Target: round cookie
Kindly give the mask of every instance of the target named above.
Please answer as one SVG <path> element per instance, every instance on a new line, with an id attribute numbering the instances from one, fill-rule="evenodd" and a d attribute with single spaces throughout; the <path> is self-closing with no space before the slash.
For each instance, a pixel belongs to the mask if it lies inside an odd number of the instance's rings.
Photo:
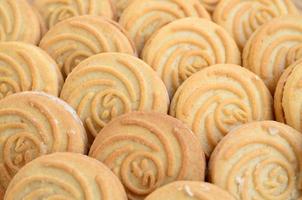
<path id="1" fill-rule="evenodd" d="M 125 9 L 135 0 L 113 0 L 114 6 L 115 4 L 117 11 L 117 15 L 119 19 Z"/>
<path id="2" fill-rule="evenodd" d="M 1 0 L 0 3 L 0 42 L 7 41 L 21 41 L 36 44 L 39 42 L 41 36 L 39 22 L 33 10 L 29 4 L 26 0 Z"/>
<path id="3" fill-rule="evenodd" d="M 73 68 L 83 60 L 93 55 L 104 52 L 119 52 L 131 54 L 136 54 L 135 49 L 132 43 L 118 24 L 102 17 L 92 16 L 78 16 L 64 21 L 57 24 L 49 30 L 45 36 L 41 39 L 40 47 L 50 54 L 55 59 L 64 75 L 67 76 L 73 69 Z"/>
<path id="4" fill-rule="evenodd" d="M 223 27 L 232 35 L 240 49 L 243 49 L 247 41 L 252 34 L 257 29 L 262 25 L 274 18 L 281 16 L 285 16 L 289 14 L 297 14 L 298 12 L 295 6 L 291 0 L 223 0 L 217 6 L 213 15 L 213 19 L 215 22 Z"/>
<path id="5" fill-rule="evenodd" d="M 219 4 L 219 2 L 223 1 L 221 0 L 199 0 L 202 4 L 207 10 L 208 12 L 213 13 L 213 12 L 218 4 Z"/>
<path id="6" fill-rule="evenodd" d="M 288 16 L 286 17 L 277 18 L 267 23 L 258 29 L 252 36 L 247 43 L 244 49 L 243 54 L 243 66 L 249 69 L 261 77 L 272 93 L 274 93 L 277 82 L 282 73 L 284 69 L 297 60 L 302 57 L 302 16 Z"/>
<path id="7" fill-rule="evenodd" d="M 234 41 L 223 28 L 208 20 L 197 18 L 188 18 L 175 21 L 167 25 L 154 34 L 146 44 L 142 54 L 143 60 L 147 63 L 160 75 L 166 86 L 171 98 L 180 84 L 193 74 L 204 68 L 218 63 L 241 64 L 241 58 L 239 50 Z"/>
<path id="8" fill-rule="evenodd" d="M 277 121 L 285 123 L 298 130 L 302 132 L 301 115 L 300 104 L 302 96 L 301 90 L 302 78 L 302 58 L 296 62 L 288 67 L 284 72 L 280 78 L 276 88 L 275 96 L 274 101 L 275 113 Z"/>
<path id="9" fill-rule="evenodd" d="M 179 119 L 190 126 L 193 131 L 200 139 L 204 150 L 207 156 L 209 156 L 219 141 L 232 129 L 242 124 L 252 121 L 257 121 L 273 119 L 272 104 L 272 98 L 268 90 L 262 80 L 256 75 L 244 68 L 236 65 L 226 64 L 221 64 L 207 68 L 198 72 L 185 81 L 181 87 L 177 91 L 172 101 L 170 109 L 170 114 Z"/>
<path id="10" fill-rule="evenodd" d="M 61 74 L 55 62 L 52 58 L 39 48 L 33 45 L 27 43 L 19 42 L 1 42 L 0 46 L 0 99 L 1 99 L 8 95 L 19 92 L 24 91 L 42 91 L 50 94 L 56 96 L 58 96 L 61 89 L 63 83 L 63 79 Z"/>
<path id="11" fill-rule="evenodd" d="M 51 28 L 57 23 L 76 16 L 87 15 L 104 16 L 110 19 L 115 18 L 115 11 L 113 6 L 110 0 L 71 0 L 67 1 L 49 0 L 33 0 L 33 6 L 38 10 L 42 17 L 45 22 L 47 28 Z"/>
<path id="12" fill-rule="evenodd" d="M 147 110 L 167 113 L 169 100 L 165 86 L 156 74 L 147 64 L 135 57 L 127 54 L 115 53 L 103 53 L 91 57 L 80 63 L 68 77 L 63 87 L 61 94 L 61 98 L 70 104 L 77 112 L 92 136 L 96 136 L 101 129 L 113 118 L 121 114 L 137 110 Z"/>
<path id="13" fill-rule="evenodd" d="M 28 164 L 23 168 L 19 172 L 13 179 L 6 193 L 5 199 L 23 200 L 28 199 L 57 199 L 96 200 L 126 200 L 127 198 L 124 190 L 121 184 L 115 175 L 105 166 L 102 163 L 81 154 L 69 153 L 54 153 L 54 154 L 43 156 L 36 159 Z"/>
<path id="14" fill-rule="evenodd" d="M 12 178 L 24 165 L 37 157 L 54 152 L 68 151 L 69 152 L 86 153 L 87 149 L 87 138 L 84 127 L 72 108 L 67 104 L 56 97 L 39 92 L 24 92 L 11 95 L 5 98 L 0 101 L 0 183 L 0 190 L 6 188 Z"/>
<path id="15" fill-rule="evenodd" d="M 145 200 L 235 200 L 235 198 L 229 194 L 229 193 L 222 189 L 212 184 L 204 182 L 186 181 L 178 181 L 166 185 L 154 191 L 154 192 L 147 196 Z"/>
<path id="16" fill-rule="evenodd" d="M 209 168 L 210 176 L 210 181 L 216 185 L 230 192 L 236 199 L 245 200 L 255 199 L 260 200 L 302 199 L 301 184 L 301 179 L 302 161 L 301 157 L 302 151 L 302 136 L 299 132 L 284 124 L 273 121 L 262 121 L 243 125 L 231 131 L 217 146 L 211 157 Z"/>
<path id="17" fill-rule="evenodd" d="M 188 127 L 178 120 L 167 115 L 153 112 L 134 112 L 120 116 L 103 128 L 96 138 L 90 150 L 89 155 L 105 163 L 120 179 L 125 188 L 130 200 L 142 199 L 157 188 L 174 181 L 179 180 L 190 180 L 201 181 L 204 179 L 205 163 L 204 153 L 196 136 L 192 133 Z"/>
<path id="18" fill-rule="evenodd" d="M 134 0 L 124 11 L 120 18 L 119 23 L 128 31 L 131 38 L 134 42 L 139 53 L 140 53 L 144 46 L 144 45 L 151 35 L 165 25 L 177 19 L 194 16 L 197 17 L 203 17 L 210 20 L 210 16 L 204 7 L 200 4 L 199 0 L 139 0 Z"/>

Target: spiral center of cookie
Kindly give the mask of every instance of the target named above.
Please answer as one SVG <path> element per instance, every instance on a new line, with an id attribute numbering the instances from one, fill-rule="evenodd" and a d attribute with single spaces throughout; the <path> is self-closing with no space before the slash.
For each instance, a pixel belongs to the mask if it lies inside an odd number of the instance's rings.
<path id="1" fill-rule="evenodd" d="M 54 9 L 50 14 L 50 15 L 48 23 L 49 27 L 51 27 L 57 23 L 59 22 L 67 19 L 78 15 L 76 10 L 68 6 L 64 6 Z"/>

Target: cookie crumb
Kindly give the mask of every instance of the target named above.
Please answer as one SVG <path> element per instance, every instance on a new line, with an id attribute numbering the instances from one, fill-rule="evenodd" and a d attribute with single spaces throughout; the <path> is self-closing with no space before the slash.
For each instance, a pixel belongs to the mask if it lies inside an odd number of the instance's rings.
<path id="1" fill-rule="evenodd" d="M 184 190 L 188 196 L 193 197 L 194 196 L 193 192 L 192 192 L 190 187 L 188 185 L 184 185 Z"/>

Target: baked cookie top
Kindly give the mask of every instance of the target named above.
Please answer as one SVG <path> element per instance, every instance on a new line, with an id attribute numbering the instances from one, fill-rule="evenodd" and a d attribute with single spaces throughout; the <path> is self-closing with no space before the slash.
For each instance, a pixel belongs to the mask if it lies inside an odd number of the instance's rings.
<path id="1" fill-rule="evenodd" d="M 126 190 L 129 199 L 133 200 L 138 199 L 142 199 L 157 188 L 171 182 L 178 180 L 193 180 L 200 181 L 204 180 L 205 160 L 201 146 L 196 136 L 181 121 L 164 114 L 152 112 L 134 112 L 126 114 L 115 119 L 102 129 L 96 138 L 90 150 L 89 155 L 105 163 L 120 179 Z"/>
<path id="2" fill-rule="evenodd" d="M 170 109 L 170 114 L 187 124 L 199 138 L 201 142 L 206 155 L 209 156 L 219 141 L 232 129 L 247 122 L 273 119 L 272 104 L 272 98 L 268 90 L 262 80 L 256 75 L 244 68 L 240 66 L 228 64 L 221 64 L 206 68 L 195 74 L 185 81 L 180 87 L 173 98 Z"/>
<path id="3" fill-rule="evenodd" d="M 166 89 L 163 83 L 153 70 L 147 64 L 135 57 L 127 54 L 117 53 L 103 53 L 91 57 L 80 63 L 68 77 L 63 87 L 61 94 L 61 98 L 70 104 L 77 112 L 91 135 L 95 137 L 102 128 L 113 118 L 124 113 L 137 110 L 146 110 L 167 113 L 169 101 Z"/>
<path id="4" fill-rule="evenodd" d="M 104 165 L 100 162 L 96 160 L 80 154 L 70 153 L 54 153 L 54 154 L 43 156 L 36 159 L 28 164 L 23 168 L 19 172 L 12 181 L 6 193 L 5 199 L 23 200 L 24 199 L 66 199 L 89 200 L 127 200 L 125 192 L 121 184 L 115 175 Z"/>
<path id="5" fill-rule="evenodd" d="M 210 177 L 210 181 L 216 185 L 228 191 L 238 199 L 244 200 L 253 199 L 263 200 L 292 199 L 301 199 L 302 195 L 301 188 L 301 175 L 302 161 L 301 157 L 302 151 L 302 134 L 287 125 L 273 121 L 263 121 L 261 122 L 255 122 L 241 126 L 231 131 L 218 145 L 212 154 L 209 167 Z"/>
<path id="6" fill-rule="evenodd" d="M 115 22 L 102 17 L 92 16 L 78 16 L 61 22 L 57 24 L 47 32 L 47 33 L 42 39 L 40 43 L 40 47 L 50 54 L 52 58 L 56 60 L 64 76 L 67 76 L 73 69 L 77 65 L 83 60 L 93 55 L 104 52 L 121 52 L 135 55 L 136 53 L 134 46 L 122 28 Z"/>
<path id="7" fill-rule="evenodd" d="M 168 90 L 170 96 L 171 98 L 177 89 L 188 77 L 206 67 L 219 63 L 240 64 L 241 62 L 241 56 L 235 42 L 223 28 L 208 20 L 193 17 L 174 21 L 164 27 L 154 34 L 146 44 L 141 56 L 143 60 L 149 64 L 160 76 L 164 82 Z"/>
<path id="8" fill-rule="evenodd" d="M 197 17 L 202 17 L 210 20 L 210 16 L 203 6 L 200 4 L 199 0 L 139 0 L 134 0 L 124 11 L 120 18 L 119 23 L 128 31 L 131 38 L 134 42 L 139 53 L 140 53 L 143 48 L 145 43 L 150 37 L 154 33 L 162 27 L 167 24 L 177 19 L 194 16 Z"/>

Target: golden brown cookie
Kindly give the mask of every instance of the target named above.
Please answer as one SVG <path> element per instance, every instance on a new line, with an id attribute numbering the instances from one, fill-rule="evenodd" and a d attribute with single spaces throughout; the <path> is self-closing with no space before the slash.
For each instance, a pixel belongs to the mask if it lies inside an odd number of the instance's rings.
<path id="1" fill-rule="evenodd" d="M 135 200 L 142 199 L 157 188 L 171 182 L 178 180 L 190 180 L 201 181 L 204 179 L 205 161 L 204 155 L 197 137 L 181 121 L 164 114 L 152 112 L 134 112 L 120 116 L 103 128 L 96 138 L 90 150 L 89 155 L 105 163 L 120 179 L 125 188 L 130 200 Z"/>
<path id="2" fill-rule="evenodd" d="M 80 63 L 68 77 L 63 87 L 61 94 L 61 98 L 70 104 L 75 109 L 87 128 L 91 135 L 96 136 L 101 129 L 113 118 L 124 113 L 137 110 L 151 110 L 164 113 L 167 113 L 169 101 L 166 89 L 163 83 L 153 70 L 147 64 L 135 57 L 130 55 L 118 53 L 103 53 L 91 57 Z"/>
<path id="3" fill-rule="evenodd" d="M 302 134 L 288 126 L 274 121 L 262 121 L 243 125 L 231 131 L 217 146 L 211 157 L 209 168 L 211 182 L 220 187 L 227 190 L 239 200 L 248 200 L 252 199 L 263 200 L 297 200 L 302 198 L 301 184 L 302 180 L 301 172 L 302 170 L 302 162 L 301 158 L 302 152 Z"/>
<path id="4" fill-rule="evenodd" d="M 117 15 L 119 19 L 120 17 L 123 12 L 134 0 L 113 0 L 113 2 L 116 8 L 117 12 Z"/>
<path id="5" fill-rule="evenodd" d="M 244 68 L 236 65 L 226 64 L 220 64 L 204 69 L 198 72 L 185 81 L 181 87 L 177 91 L 172 101 L 170 109 L 170 114 L 179 119 L 190 126 L 193 131 L 200 139 L 205 153 L 209 156 L 219 141 L 232 129 L 242 124 L 252 121 L 268 120 L 273 118 L 272 105 L 272 98 L 268 90 L 262 80 L 256 75 Z"/>
<path id="6" fill-rule="evenodd" d="M 139 0 L 134 0 L 124 11 L 120 18 L 119 23 L 128 31 L 131 38 L 134 42 L 139 53 L 140 53 L 143 48 L 145 43 L 150 37 L 154 33 L 162 27 L 167 24 L 177 19 L 194 16 L 197 17 L 202 17 L 210 20 L 210 16 L 204 7 L 200 4 L 199 0 Z"/>
<path id="7" fill-rule="evenodd" d="M 156 190 L 149 195 L 147 196 L 145 200 L 235 200 L 235 198 L 227 192 L 224 190 L 212 184 L 204 182 L 186 181 L 178 181 L 166 185 Z"/>
<path id="8" fill-rule="evenodd" d="M 87 15 L 104 16 L 110 19 L 115 18 L 115 10 L 112 4 L 111 0 L 55 0 L 33 0 L 33 6 L 38 10 L 42 17 L 45 22 L 47 28 L 51 28 L 57 23 L 76 16 Z"/>
<path id="9" fill-rule="evenodd" d="M 58 96 L 61 89 L 63 83 L 63 79 L 61 74 L 55 62 L 52 58 L 39 48 L 33 45 L 27 43 L 19 42 L 2 42 L 0 45 L 0 100 L 6 96 L 15 93 L 23 91 L 42 91 L 50 94 L 56 96 Z"/>
<path id="10" fill-rule="evenodd" d="M 56 97 L 45 94 L 47 93 L 33 92 L 24 92 L 11 95 L 5 98 L 0 101 L 0 186 L 0 190 L 6 189 L 10 181 L 13 177 L 24 165 L 37 157 L 54 152 L 69 152 L 86 153 L 87 149 L 87 137 L 83 126 L 80 120 L 72 108 L 66 103 Z"/>
<path id="11" fill-rule="evenodd" d="M 102 163 L 81 154 L 69 153 L 56 153 L 40 157 L 31 162 L 19 171 L 17 175 L 13 179 L 6 193 L 5 199 L 10 200 L 27 200 L 41 199 L 92 200 L 127 200 L 125 192 L 120 182 L 114 174 L 104 165 Z"/>
<path id="12" fill-rule="evenodd" d="M 275 96 L 274 101 L 275 113 L 277 121 L 285 123 L 298 130 L 302 132 L 301 115 L 301 105 L 302 95 L 301 91 L 302 81 L 302 58 L 296 62 L 288 67 L 285 71 L 280 78 L 276 88 Z"/>
<path id="13" fill-rule="evenodd" d="M 36 44 L 39 42 L 41 34 L 40 29 L 39 22 L 33 10 L 29 4 L 26 0 L 0 0 L 0 41 L 21 41 Z"/>
<path id="14" fill-rule="evenodd" d="M 197 18 L 187 18 L 175 21 L 167 25 L 154 34 L 146 44 L 142 54 L 143 60 L 149 64 L 160 76 L 164 82 L 168 90 L 170 97 L 172 97 L 174 93 L 182 82 L 195 73 L 206 67 L 219 63 L 240 64 L 241 62 L 241 58 L 239 50 L 234 41 L 223 28 L 208 20 Z"/>
<path id="15" fill-rule="evenodd" d="M 64 21 L 57 24 L 47 32 L 47 34 L 41 39 L 40 47 L 46 51 L 55 59 L 64 75 L 66 76 L 71 72 L 73 68 L 83 60 L 93 55 L 104 52 L 120 52 L 134 55 L 136 52 L 132 43 L 118 24 L 102 17 L 90 16 L 79 16 Z"/>
<path id="16" fill-rule="evenodd" d="M 215 10 L 216 6 L 223 0 L 199 0 L 202 4 L 207 10 L 207 11 L 211 13 Z"/>
<path id="17" fill-rule="evenodd" d="M 249 69 L 261 77 L 264 81 L 272 93 L 274 93 L 277 82 L 282 73 L 284 69 L 297 60 L 302 57 L 302 16 L 290 16 L 286 17 L 277 18 L 267 23 L 257 30 L 252 36 L 249 40 L 244 49 L 243 54 L 243 66 Z"/>
<path id="18" fill-rule="evenodd" d="M 296 14 L 298 13 L 297 9 L 291 0 L 223 0 L 217 6 L 213 15 L 213 20 L 218 24 L 225 28 L 233 37 L 240 48 L 243 49 L 247 41 L 252 34 L 258 28 L 262 25 L 274 18 L 281 16 L 285 16 L 289 14 Z"/>

